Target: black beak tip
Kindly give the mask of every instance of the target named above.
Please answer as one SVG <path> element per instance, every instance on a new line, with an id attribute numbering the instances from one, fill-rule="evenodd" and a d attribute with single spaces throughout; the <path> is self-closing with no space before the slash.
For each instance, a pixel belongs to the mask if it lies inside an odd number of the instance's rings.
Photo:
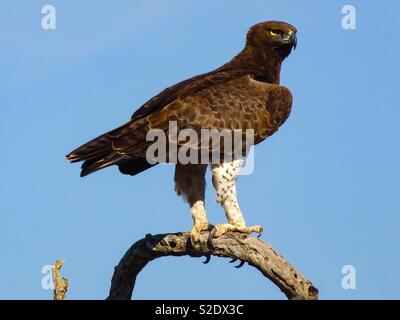
<path id="1" fill-rule="evenodd" d="M 293 45 L 294 50 L 296 49 L 297 45 L 297 37 L 295 33 L 293 33 L 291 37 L 292 38 L 291 41 Z"/>

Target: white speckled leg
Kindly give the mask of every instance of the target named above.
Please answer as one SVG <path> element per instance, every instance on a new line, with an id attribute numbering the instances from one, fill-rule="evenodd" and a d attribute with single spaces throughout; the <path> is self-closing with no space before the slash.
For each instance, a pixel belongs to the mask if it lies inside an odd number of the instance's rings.
<path id="1" fill-rule="evenodd" d="M 212 180 L 214 187 L 216 190 L 217 202 L 221 204 L 225 211 L 229 224 L 236 226 L 245 226 L 245 221 L 242 213 L 241 212 L 237 198 L 236 185 L 237 178 L 244 161 L 242 160 L 234 160 L 234 161 L 227 163 L 212 165 Z"/>
<path id="2" fill-rule="evenodd" d="M 244 218 L 238 203 L 236 191 L 236 183 L 239 173 L 244 161 L 242 160 L 235 160 L 228 163 L 224 163 L 216 165 L 212 165 L 212 179 L 217 195 L 217 202 L 221 204 L 225 211 L 228 220 L 228 224 L 219 224 L 215 225 L 214 229 L 210 232 L 209 241 L 214 237 L 218 237 L 227 232 L 239 232 L 249 234 L 256 232 L 261 236 L 263 232 L 263 228 L 257 225 L 249 227 L 246 227 Z"/>

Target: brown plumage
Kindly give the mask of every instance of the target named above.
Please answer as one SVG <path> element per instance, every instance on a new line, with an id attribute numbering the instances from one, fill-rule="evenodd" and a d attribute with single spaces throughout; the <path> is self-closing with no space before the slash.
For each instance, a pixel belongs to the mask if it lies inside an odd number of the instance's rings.
<path id="1" fill-rule="evenodd" d="M 207 129 L 231 133 L 241 129 L 243 133 L 250 129 L 254 130 L 254 144 L 259 143 L 277 131 L 289 115 L 292 103 L 292 95 L 288 89 L 279 85 L 281 63 L 296 45 L 296 29 L 291 25 L 281 22 L 264 22 L 254 26 L 249 30 L 245 48 L 233 59 L 214 71 L 194 77 L 168 88 L 147 102 L 133 114 L 130 121 L 115 130 L 108 132 L 89 142 L 67 155 L 71 162 L 83 161 L 81 177 L 112 165 L 117 165 L 122 173 L 134 175 L 154 166 L 146 161 L 146 152 L 154 141 L 146 141 L 146 137 L 151 129 L 158 129 L 180 148 L 186 143 L 168 136 L 170 128 L 170 121 L 177 123 L 177 131 L 184 129 L 193 129 L 202 140 L 201 129 Z M 255 232 L 261 234 L 263 229 L 258 225 L 247 227 L 236 196 L 236 182 L 244 160 L 240 155 L 229 160 L 225 157 L 220 161 L 211 162 L 212 182 L 217 194 L 217 200 L 224 209 L 228 224 L 209 225 L 205 209 L 205 174 L 208 164 L 203 162 L 185 164 L 183 161 L 176 164 L 174 179 L 176 192 L 188 200 L 194 223 L 189 235 L 193 246 L 200 242 L 200 233 L 204 230 L 211 230 L 208 243 L 212 244 L 212 239 L 230 231 L 242 232 L 248 234 Z M 199 145 L 207 156 L 215 151 L 213 144 L 193 143 L 191 150 L 198 150 Z M 228 152 L 221 148 L 217 151 L 224 154 Z M 249 147 L 245 142 L 240 151 Z M 172 162 L 169 157 L 165 162 Z"/>
<path id="2" fill-rule="evenodd" d="M 197 131 L 203 128 L 210 129 L 254 129 L 256 143 L 260 142 L 277 131 L 289 115 L 292 103 L 292 97 L 289 90 L 279 85 L 281 63 L 296 45 L 296 28 L 290 25 L 282 22 L 264 22 L 253 26 L 248 32 L 245 48 L 233 59 L 214 71 L 197 76 L 179 83 L 166 89 L 139 108 L 127 123 L 88 142 L 67 155 L 68 160 L 75 162 L 83 161 L 81 177 L 111 165 L 118 165 L 121 173 L 134 175 L 151 167 L 145 158 L 146 150 L 151 142 L 146 141 L 146 133 L 152 128 L 158 128 L 167 131 L 169 121 L 177 120 L 180 129 L 191 128 Z"/>

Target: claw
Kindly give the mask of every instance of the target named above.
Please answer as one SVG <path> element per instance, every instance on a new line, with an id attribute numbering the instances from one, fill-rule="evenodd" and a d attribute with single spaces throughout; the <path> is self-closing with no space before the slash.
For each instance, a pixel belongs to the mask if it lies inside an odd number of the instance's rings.
<path id="1" fill-rule="evenodd" d="M 207 260 L 203 261 L 203 264 L 208 264 L 209 263 L 211 259 L 211 255 L 209 254 L 207 256 L 206 254 L 206 259 Z"/>
<path id="2" fill-rule="evenodd" d="M 189 237 L 186 242 L 186 250 L 189 252 L 193 251 L 193 247 L 192 242 L 190 237 Z"/>
<path id="3" fill-rule="evenodd" d="M 241 268 L 245 263 L 244 259 L 243 261 L 242 259 L 240 263 L 237 267 L 236 265 L 235 268 Z"/>
<path id="4" fill-rule="evenodd" d="M 191 237 L 190 240 L 191 249 L 196 248 L 196 241 L 195 243 Z"/>
<path id="5" fill-rule="evenodd" d="M 214 226 L 213 229 L 210 231 L 207 242 L 208 246 L 211 250 L 215 249 L 215 247 L 214 247 L 212 239 L 213 239 L 217 230 Z"/>
<path id="6" fill-rule="evenodd" d="M 229 260 L 229 263 L 233 263 L 237 261 L 239 259 L 235 258 L 232 258 L 230 262 Z"/>
<path id="7" fill-rule="evenodd" d="M 208 224 L 209 223 L 205 224 L 195 223 L 189 233 L 190 242 L 191 244 L 191 248 L 195 251 L 201 244 L 201 242 L 200 235 L 202 231 L 210 230 L 208 229 L 212 226 Z"/>
<path id="8" fill-rule="evenodd" d="M 264 231 L 263 227 L 262 229 L 261 227 L 259 234 L 258 232 L 257 238 L 259 238 L 263 235 Z"/>
<path id="9" fill-rule="evenodd" d="M 194 240 L 192 236 L 189 236 L 189 238 L 187 242 L 187 246 L 186 247 L 188 251 L 199 251 L 195 248 L 197 248 L 197 244 L 200 242 L 196 242 L 195 239 Z"/>
<path id="10" fill-rule="evenodd" d="M 188 247 L 189 247 L 191 251 L 195 251 L 196 245 L 192 237 L 189 237 L 188 243 Z"/>

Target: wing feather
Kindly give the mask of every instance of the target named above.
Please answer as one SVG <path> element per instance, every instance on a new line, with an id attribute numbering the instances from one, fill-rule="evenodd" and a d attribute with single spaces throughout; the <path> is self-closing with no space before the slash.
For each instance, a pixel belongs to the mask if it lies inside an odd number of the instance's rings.
<path id="1" fill-rule="evenodd" d="M 82 167 L 82 176 L 115 164 L 120 165 L 121 172 L 131 172 L 135 174 L 152 166 L 142 164 L 146 156 L 146 148 L 152 143 L 146 140 L 147 131 L 154 128 L 160 129 L 168 134 L 170 120 L 178 123 L 178 130 L 189 128 L 199 133 L 203 129 L 231 130 L 240 129 L 254 129 L 256 144 L 274 133 L 287 118 L 290 112 L 292 101 L 291 95 L 289 90 L 278 85 L 266 83 L 254 80 L 248 73 L 243 75 L 240 71 L 232 72 L 219 71 L 198 76 L 180 83 L 165 90 L 147 102 L 135 112 L 129 122 L 118 128 L 102 135 L 83 145 L 66 156 L 72 162 L 85 161 Z M 133 166 L 130 170 L 129 165 Z"/>

